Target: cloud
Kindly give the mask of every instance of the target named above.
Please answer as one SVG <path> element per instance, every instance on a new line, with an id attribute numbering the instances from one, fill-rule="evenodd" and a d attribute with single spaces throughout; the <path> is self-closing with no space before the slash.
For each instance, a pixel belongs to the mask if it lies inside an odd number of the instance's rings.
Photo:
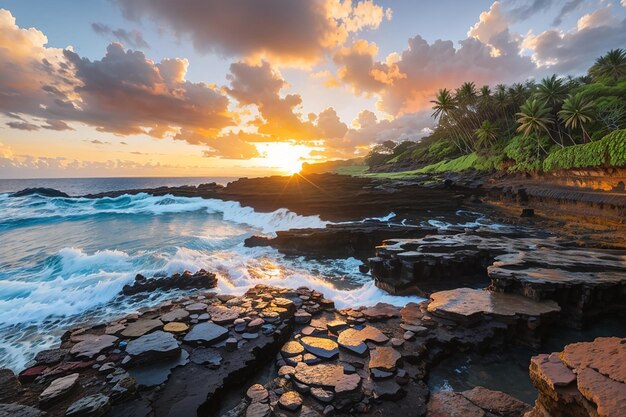
<path id="1" fill-rule="evenodd" d="M 585 16 L 580 19 L 576 29 L 566 32 L 554 29 L 545 31 L 537 35 L 529 34 L 524 40 L 523 46 L 531 50 L 534 62 L 539 66 L 561 74 L 578 74 L 586 72 L 597 57 L 609 49 L 622 47 L 626 42 L 626 20 L 619 21 L 613 18 L 608 18 L 606 15 L 608 8 L 604 8 Z"/>
<path id="2" fill-rule="evenodd" d="M 481 13 L 479 17 L 479 21 L 471 27 L 466 36 L 475 38 L 486 44 L 490 43 L 492 36 L 499 34 L 508 29 L 509 23 L 502 11 L 501 3 L 497 1 L 491 5 L 489 10 Z"/>
<path id="3" fill-rule="evenodd" d="M 415 112 L 431 107 L 429 102 L 439 88 L 454 88 L 466 81 L 473 81 L 479 84 L 492 84 L 520 79 L 528 76 L 535 68 L 530 59 L 519 55 L 520 39 L 506 31 L 490 36 L 491 47 L 475 38 L 469 38 L 459 42 L 460 46 L 456 49 L 452 41 L 438 40 L 430 44 L 419 35 L 409 39 L 408 48 L 399 55 L 388 57 L 386 62 L 375 61 L 375 50 L 370 43 L 367 49 L 355 44 L 350 49 L 349 59 L 342 57 L 344 65 L 338 72 L 338 77 L 351 86 L 354 92 L 368 94 L 376 93 L 380 98 L 378 108 L 392 115 Z M 498 49 L 498 56 L 494 56 L 492 48 Z"/>
<path id="4" fill-rule="evenodd" d="M 110 145 L 111 143 L 112 142 L 97 140 L 99 139 L 94 139 L 92 140 L 83 140 L 86 142 L 97 145 Z"/>
<path id="5" fill-rule="evenodd" d="M 584 0 L 568 0 L 562 7 L 559 13 L 553 22 L 553 26 L 558 26 L 562 24 L 564 18 L 571 13 L 579 8 L 583 4 Z"/>
<path id="6" fill-rule="evenodd" d="M 398 142 L 409 140 L 417 140 L 431 133 L 434 123 L 429 111 L 406 114 L 392 120 L 378 120 L 376 114 L 368 110 L 362 110 L 353 123 L 353 127 L 342 138 L 329 139 L 324 142 L 330 153 L 325 156 L 346 157 L 367 153 L 371 144 L 391 140 Z"/>
<path id="7" fill-rule="evenodd" d="M 342 138 L 347 133 L 348 129 L 347 125 L 340 120 L 335 110 L 331 106 L 320 113 L 317 118 L 317 126 L 320 130 L 323 137 L 329 139 Z"/>
<path id="8" fill-rule="evenodd" d="M 149 49 L 150 45 L 144 40 L 142 33 L 136 30 L 127 31 L 127 30 L 121 28 L 113 29 L 106 24 L 94 22 L 91 26 L 95 33 L 102 35 L 109 38 L 112 37 L 130 47 L 144 49 Z"/>
<path id="9" fill-rule="evenodd" d="M 186 140 L 191 143 L 200 144 L 216 135 L 222 129 L 233 121 L 227 109 L 229 100 L 216 89 L 204 83 L 193 83 L 185 80 L 188 61 L 181 59 L 169 59 L 156 64 L 146 58 L 142 52 L 127 50 L 115 43 L 108 46 L 106 55 L 100 60 L 92 61 L 68 50 L 64 52 L 79 83 L 74 89 L 81 99 L 75 101 L 69 110 L 55 109 L 62 116 L 69 117 L 94 126 L 99 130 L 123 135 L 144 133 L 159 138 L 172 134 L 175 139 Z"/>
<path id="10" fill-rule="evenodd" d="M 7 122 L 6 125 L 14 129 L 22 130 L 27 131 L 34 131 L 39 130 L 39 126 L 31 123 L 25 122 Z"/>
<path id="11" fill-rule="evenodd" d="M 63 50 L 56 48 L 46 48 L 47 37 L 40 31 L 34 28 L 24 29 L 17 26 L 15 19 L 9 11 L 0 8 L 0 111 L 10 117 L 22 120 L 21 114 L 27 114 L 47 118 L 47 108 L 54 105 L 54 100 L 48 91 L 54 91 L 61 95 L 70 94 L 73 81 L 64 61 Z M 42 89 L 42 85 L 48 85 L 48 90 Z"/>
<path id="12" fill-rule="evenodd" d="M 341 48 L 333 57 L 334 61 L 339 67 L 337 74 L 339 80 L 351 86 L 356 93 L 371 93 L 378 92 L 386 86 L 393 84 L 394 80 L 406 77 L 399 69 L 395 62 L 379 62 L 375 59 L 378 52 L 378 47 L 374 42 L 358 39 L 349 47 Z"/>
<path id="13" fill-rule="evenodd" d="M 591 13 L 583 15 L 577 22 L 577 31 L 581 31 L 585 29 L 594 28 L 605 26 L 615 26 L 619 24 L 619 20 L 612 14 L 612 4 L 608 4 L 606 7 L 596 10 Z"/>
<path id="14" fill-rule="evenodd" d="M 148 18 L 165 25 L 180 37 L 189 36 L 196 50 L 203 52 L 215 52 L 226 56 L 269 57 L 286 62 L 292 61 L 309 62 L 317 60 L 327 48 L 332 48 L 345 42 L 349 34 L 367 28 L 376 29 L 384 18 L 391 18 L 391 11 L 374 4 L 372 0 L 361 1 L 341 0 L 309 0 L 305 1 L 279 0 L 252 1 L 246 0 L 186 0 L 183 5 L 169 0 L 115 0 L 126 17 L 133 20 Z"/>
<path id="15" fill-rule="evenodd" d="M 518 21 L 525 20 L 529 18 L 539 12 L 547 9 L 553 4 L 553 0 L 534 0 L 531 2 L 523 2 L 524 4 L 520 6 L 513 8 L 508 14 L 514 21 Z"/>
<path id="16" fill-rule="evenodd" d="M 203 156 L 208 157 L 219 157 L 231 159 L 248 159 L 260 156 L 257 147 L 243 139 L 245 136 L 239 133 L 233 133 L 218 137 L 214 141 L 209 144 L 210 148 L 211 149 L 203 151 Z"/>
<path id="17" fill-rule="evenodd" d="M 78 175 L 89 176 L 96 174 L 103 176 L 118 176 L 126 174 L 137 175 L 142 173 L 152 175 L 162 173 L 164 169 L 168 169 L 182 171 L 181 166 L 149 162 L 144 163 L 126 160 L 91 161 L 71 159 L 60 157 L 40 157 L 28 155 L 15 155 L 9 150 L 3 152 L 3 146 L 0 142 L 0 177 L 7 178 L 42 178 L 74 176 Z M 184 167 L 185 172 L 196 167 Z"/>
<path id="18" fill-rule="evenodd" d="M 8 116 L 20 120 L 6 123 L 9 127 L 25 130 L 34 130 L 40 127 L 51 130 L 70 130 L 69 122 L 74 121 L 93 126 L 98 130 L 122 135 L 147 134 L 157 138 L 170 137 L 196 144 L 209 143 L 225 127 L 234 123 L 233 115 L 228 111 L 229 99 L 216 88 L 204 83 L 193 83 L 185 80 L 188 64 L 184 59 L 166 59 L 156 63 L 148 59 L 142 52 L 126 50 L 118 43 L 109 44 L 105 57 L 93 61 L 80 56 L 70 49 L 46 48 L 47 38 L 39 30 L 19 28 L 10 12 L 0 9 L 0 110 Z M 23 116 L 45 119 L 46 123 L 42 127 L 25 120 Z"/>
<path id="19" fill-rule="evenodd" d="M 301 96 L 297 94 L 288 94 L 281 97 L 281 90 L 288 84 L 277 71 L 273 70 L 268 62 L 264 61 L 258 65 L 241 62 L 231 64 L 229 73 L 227 77 L 230 81 L 231 87 L 226 88 L 227 93 L 237 100 L 241 106 L 255 105 L 260 114 L 252 123 L 261 135 L 271 135 L 272 140 L 290 140 L 294 139 L 307 140 L 317 139 L 319 133 L 314 124 L 307 120 L 303 122 L 302 117 L 298 110 L 302 101 Z"/>
<path id="20" fill-rule="evenodd" d="M 45 124 L 41 126 L 42 128 L 50 130 L 59 131 L 72 130 L 76 130 L 71 127 L 65 122 L 60 120 L 48 119 L 47 119 Z"/>

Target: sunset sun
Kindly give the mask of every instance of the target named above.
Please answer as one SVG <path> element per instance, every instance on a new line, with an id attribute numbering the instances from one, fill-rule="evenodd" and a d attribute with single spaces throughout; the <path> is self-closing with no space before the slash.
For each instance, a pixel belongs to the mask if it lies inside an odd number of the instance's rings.
<path id="1" fill-rule="evenodd" d="M 265 143 L 258 145 L 259 153 L 263 156 L 261 160 L 265 166 L 278 170 L 282 174 L 292 175 L 301 172 L 303 162 L 309 158 L 312 149 L 303 145 L 296 145 L 289 143 Z"/>

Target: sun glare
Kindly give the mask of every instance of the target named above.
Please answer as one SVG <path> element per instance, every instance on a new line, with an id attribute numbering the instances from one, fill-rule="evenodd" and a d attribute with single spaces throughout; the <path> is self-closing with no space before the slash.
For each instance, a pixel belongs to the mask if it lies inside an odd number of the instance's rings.
<path id="1" fill-rule="evenodd" d="M 264 143 L 258 145 L 259 151 L 263 156 L 261 159 L 267 167 L 275 168 L 285 174 L 292 175 L 300 172 L 304 161 L 310 156 L 311 149 L 303 145 L 296 145 L 289 143 Z"/>

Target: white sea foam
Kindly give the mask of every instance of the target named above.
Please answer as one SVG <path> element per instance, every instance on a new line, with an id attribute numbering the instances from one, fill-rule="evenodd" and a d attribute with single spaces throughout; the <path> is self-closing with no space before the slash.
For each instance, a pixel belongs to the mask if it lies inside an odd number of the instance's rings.
<path id="1" fill-rule="evenodd" d="M 218 273 L 218 292 L 240 294 L 258 283 L 292 288 L 306 286 L 322 292 L 340 308 L 375 304 L 379 302 L 402 305 L 421 298 L 392 296 L 377 288 L 369 277 L 358 272 L 359 261 L 355 259 L 326 260 L 286 257 L 270 247 L 245 248 L 242 241 L 253 233 L 268 233 L 293 228 L 324 227 L 328 224 L 315 216 L 301 216 L 283 208 L 269 213 L 261 213 L 235 202 L 170 196 L 156 197 L 144 194 L 113 198 L 87 199 L 49 198 L 37 196 L 0 198 L 0 233 L 14 242 L 34 242 L 28 248 L 31 252 L 16 256 L 5 250 L 6 259 L 0 259 L 0 355 L 0 367 L 8 366 L 18 371 L 38 350 L 47 348 L 57 343 L 60 332 L 82 320 L 103 320 L 129 312 L 172 296 L 166 293 L 151 294 L 149 300 L 138 301 L 118 296 L 124 285 L 132 282 L 136 272 L 148 276 L 178 273 L 185 270 L 196 271 L 201 268 Z M 139 229 L 115 229 L 122 235 L 111 244 L 107 242 L 108 225 L 116 225 L 116 217 L 106 215 L 155 216 L 197 211 L 193 226 L 186 225 L 183 215 L 157 225 L 157 232 L 142 237 Z M 39 223 L 55 225 L 53 230 L 38 227 Z M 88 246 L 74 248 L 80 241 Z M 387 221 L 391 214 L 376 220 Z"/>
<path id="2" fill-rule="evenodd" d="M 49 198 L 35 195 L 5 199 L 1 201 L 0 224 L 7 222 L 32 221 L 59 218 L 90 216 L 101 214 L 148 214 L 157 215 L 199 211 L 221 214 L 226 221 L 249 225 L 269 234 L 278 231 L 293 228 L 324 227 L 329 223 L 321 220 L 318 216 L 302 216 L 285 209 L 279 209 L 269 213 L 256 212 L 253 208 L 242 206 L 237 202 L 195 197 L 155 196 L 142 193 L 134 195 L 124 195 L 113 198 L 88 199 L 84 198 Z"/>

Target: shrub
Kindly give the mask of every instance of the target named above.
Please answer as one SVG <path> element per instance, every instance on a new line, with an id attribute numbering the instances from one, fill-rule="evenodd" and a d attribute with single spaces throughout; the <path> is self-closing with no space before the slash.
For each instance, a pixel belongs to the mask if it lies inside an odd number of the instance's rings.
<path id="1" fill-rule="evenodd" d="M 576 145 L 554 151 L 547 156 L 543 164 L 544 171 L 550 171 L 562 169 L 588 168 L 599 167 L 619 167 L 626 166 L 626 129 L 622 129 L 611 133 L 598 141 L 586 144 Z"/>
<path id="2" fill-rule="evenodd" d="M 504 149 L 504 156 L 512 160 L 516 163 L 510 167 L 508 171 L 541 171 L 543 158 L 551 145 L 550 140 L 545 137 L 527 136 L 518 135 L 513 138 Z"/>

